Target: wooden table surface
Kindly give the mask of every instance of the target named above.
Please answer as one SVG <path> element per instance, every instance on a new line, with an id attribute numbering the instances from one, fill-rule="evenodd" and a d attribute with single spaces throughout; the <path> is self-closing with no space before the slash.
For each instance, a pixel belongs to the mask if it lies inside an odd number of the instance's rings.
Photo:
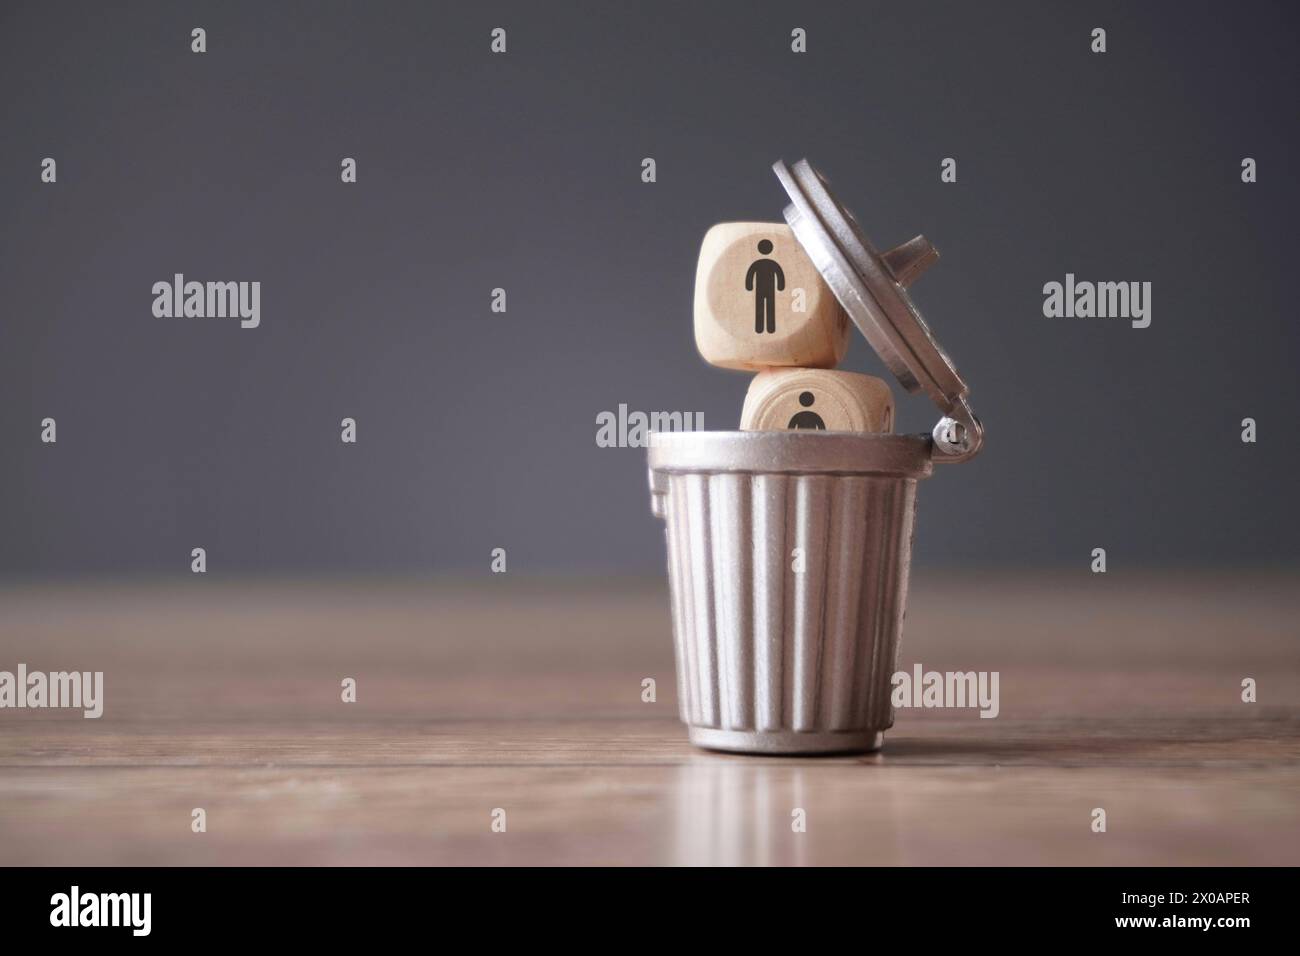
<path id="1" fill-rule="evenodd" d="M 215 579 L 8 586 L 0 589 L 0 670 L 103 670 L 107 707 L 98 721 L 67 711 L 0 710 L 0 864 L 1167 864 L 1300 864 L 1300 593 L 1294 574 L 1063 575 L 1013 574 L 974 576 L 916 572 L 900 667 L 1000 671 L 1001 715 L 981 720 L 975 711 L 901 711 L 880 755 L 813 759 L 757 758 L 712 754 L 690 748 L 677 718 L 667 598 L 659 581 L 612 581 L 600 585 L 500 576 L 474 581 L 355 580 L 245 583 Z M 1258 681 L 1258 703 L 1241 702 L 1242 678 Z M 340 700 L 344 677 L 357 679 L 357 702 Z M 191 832 L 191 810 L 206 810 L 207 833 Z M 657 702 L 641 702 L 641 681 L 657 680 Z M 806 811 L 807 832 L 792 832 L 792 809 Z M 1108 814 L 1105 834 L 1089 827 L 1097 806 Z M 495 808 L 506 810 L 506 833 L 490 828 Z"/>

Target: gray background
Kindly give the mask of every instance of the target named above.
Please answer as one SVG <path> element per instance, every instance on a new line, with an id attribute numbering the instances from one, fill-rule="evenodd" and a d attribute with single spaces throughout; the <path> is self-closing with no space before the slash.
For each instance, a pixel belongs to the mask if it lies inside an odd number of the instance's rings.
<path id="1" fill-rule="evenodd" d="M 989 439 L 976 462 L 942 471 L 922 487 L 916 561 L 937 566 L 1085 565 L 1098 545 L 1120 566 L 1289 564 L 1297 559 L 1295 250 L 1296 17 L 1282 4 L 825 3 L 593 4 L 8 4 L 0 15 L 0 448 L 0 572 L 9 577 L 188 570 L 190 547 L 206 546 L 214 573 L 487 570 L 490 549 L 508 547 L 511 571 L 648 571 L 662 567 L 662 532 L 649 514 L 642 450 L 596 448 L 595 415 L 618 407 L 701 411 L 708 427 L 735 427 L 748 377 L 706 366 L 693 349 L 690 306 L 699 239 L 718 220 L 779 220 L 784 198 L 769 164 L 811 156 L 882 248 L 924 231 L 944 256 L 914 289 L 917 302 L 969 381 Z M 153 318 L 151 285 L 177 271 L 197 280 L 261 280 L 263 323 Z M 1153 323 L 1042 317 L 1042 285 L 1070 271 L 1082 279 L 1152 281 Z M 902 427 L 927 430 L 936 416 L 923 397 L 905 397 Z M 843 367 L 886 375 L 864 342 L 857 341 Z M 509 54 L 489 53 L 489 30 L 508 28 Z M 338 441 L 342 416 L 359 420 L 358 445 Z M 1089 53 L 1091 27 L 1108 28 L 1109 53 Z M 341 157 L 358 158 L 359 183 L 339 183 Z M 58 159 L 58 185 L 38 182 L 42 157 Z M 1259 420 L 1259 444 L 1239 442 L 1243 416 Z M 1260 182 L 1240 183 L 1241 157 L 1258 159 Z M 792 27 L 808 29 L 808 54 L 788 51 Z M 493 286 L 508 289 L 509 313 L 488 311 Z M 208 29 L 208 53 L 189 52 L 191 27 Z M 39 442 L 42 417 L 58 419 L 58 444 Z M 944 156 L 958 159 L 959 183 L 939 182 Z M 643 156 L 657 158 L 658 183 L 639 182 Z"/>

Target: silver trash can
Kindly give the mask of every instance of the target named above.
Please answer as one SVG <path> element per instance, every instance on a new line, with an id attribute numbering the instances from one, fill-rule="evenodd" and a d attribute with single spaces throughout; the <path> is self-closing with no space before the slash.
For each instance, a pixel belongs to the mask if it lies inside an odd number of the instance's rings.
<path id="1" fill-rule="evenodd" d="M 882 732 L 892 724 L 890 696 L 906 602 L 917 481 L 932 472 L 930 442 L 921 436 L 779 432 L 701 432 L 652 435 L 649 456 L 653 511 L 665 521 L 680 712 L 693 744 L 711 749 L 774 753 L 818 753 L 873 750 L 880 746 Z"/>
<path id="2" fill-rule="evenodd" d="M 878 749 L 893 718 L 890 698 L 906 604 L 917 482 L 931 474 L 932 464 L 969 461 L 981 448 L 984 430 L 967 402 L 968 387 L 935 341 L 906 289 L 938 256 L 921 235 L 881 255 L 863 235 L 854 217 L 831 195 L 825 179 L 805 159 L 791 167 L 780 161 L 773 168 L 791 200 L 783 215 L 802 247 L 859 330 L 908 392 L 925 391 L 943 415 L 929 436 L 791 431 L 670 433 L 651 436 L 648 458 L 653 512 L 665 521 L 680 713 L 693 744 L 712 749 L 752 753 L 828 753 Z"/>

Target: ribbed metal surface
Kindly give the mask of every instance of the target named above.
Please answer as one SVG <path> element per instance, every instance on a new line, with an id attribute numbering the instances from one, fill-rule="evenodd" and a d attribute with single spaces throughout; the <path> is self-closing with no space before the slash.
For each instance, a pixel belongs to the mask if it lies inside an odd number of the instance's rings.
<path id="1" fill-rule="evenodd" d="M 681 717 L 690 726 L 730 731 L 815 733 L 882 730 L 892 723 L 889 697 L 906 597 L 916 480 L 896 475 L 663 472 L 654 475 L 665 516 Z M 794 570 L 801 551 L 803 570 Z"/>

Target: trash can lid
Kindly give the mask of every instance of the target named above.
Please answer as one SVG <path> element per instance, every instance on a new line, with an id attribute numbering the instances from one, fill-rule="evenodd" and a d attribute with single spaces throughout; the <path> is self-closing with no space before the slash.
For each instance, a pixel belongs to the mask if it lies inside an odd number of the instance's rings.
<path id="1" fill-rule="evenodd" d="M 925 391 L 944 416 L 933 432 L 938 461 L 962 461 L 974 456 L 982 442 L 982 427 L 965 400 L 969 389 L 912 302 L 906 287 L 939 258 L 937 250 L 921 235 L 882 254 L 867 240 L 854 216 L 833 197 L 823 176 L 804 158 L 790 167 L 781 159 L 772 167 L 792 201 L 783 211 L 787 223 L 851 319 L 907 391 Z"/>

